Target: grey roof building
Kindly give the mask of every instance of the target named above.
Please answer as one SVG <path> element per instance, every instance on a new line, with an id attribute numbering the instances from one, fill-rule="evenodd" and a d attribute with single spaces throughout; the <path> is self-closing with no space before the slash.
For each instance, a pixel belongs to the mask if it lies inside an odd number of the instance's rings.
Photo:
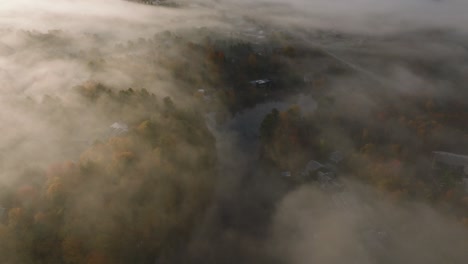
<path id="1" fill-rule="evenodd" d="M 447 167 L 451 170 L 461 174 L 463 178 L 463 183 L 465 186 L 465 190 L 468 194 L 468 156 L 451 153 L 447 152 L 435 151 L 431 153 L 433 154 L 432 167 L 436 170 L 442 167 Z"/>
<path id="2" fill-rule="evenodd" d="M 336 151 L 330 154 L 330 161 L 334 162 L 336 164 L 340 162 L 344 159 L 344 155 L 340 152 L 338 151 Z"/>
<path id="3" fill-rule="evenodd" d="M 271 85 L 272 81 L 269 79 L 258 79 L 260 80 L 256 80 L 250 81 L 250 84 L 255 86 L 258 87 L 267 87 Z"/>
<path id="4" fill-rule="evenodd" d="M 433 153 L 432 151 L 433 157 L 433 163 L 441 163 L 450 166 L 457 167 L 461 167 L 465 168 L 468 167 L 468 156 L 451 153 L 447 152 L 435 151 Z"/>

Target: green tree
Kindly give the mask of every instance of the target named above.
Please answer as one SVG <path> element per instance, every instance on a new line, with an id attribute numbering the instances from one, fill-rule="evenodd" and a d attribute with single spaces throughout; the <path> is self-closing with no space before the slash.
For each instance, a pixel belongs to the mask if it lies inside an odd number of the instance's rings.
<path id="1" fill-rule="evenodd" d="M 279 121 L 279 112 L 275 107 L 264 119 L 261 124 L 260 129 L 260 136 L 262 140 L 269 141 L 271 140 L 277 127 L 278 127 Z"/>

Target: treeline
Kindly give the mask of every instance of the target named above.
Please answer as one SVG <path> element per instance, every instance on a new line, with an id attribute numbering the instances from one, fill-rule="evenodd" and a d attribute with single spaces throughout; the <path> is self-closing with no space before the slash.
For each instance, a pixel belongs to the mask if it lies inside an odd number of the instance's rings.
<path id="1" fill-rule="evenodd" d="M 101 84 L 89 82 L 76 88 L 78 95 L 94 109 L 105 109 L 114 117 L 120 115 L 129 129 L 113 135 L 111 130 L 109 136 L 96 141 L 83 152 L 78 160 L 60 161 L 43 169 L 32 169 L 25 172 L 21 179 L 10 185 L 2 187 L 0 205 L 4 211 L 0 224 L 0 263 L 151 263 L 177 252 L 190 238 L 192 230 L 210 204 L 217 173 L 217 162 L 214 138 L 205 126 L 204 119 L 195 111 L 180 108 L 168 97 L 161 99 L 145 90 L 128 89 L 116 92 Z"/>
<path id="2" fill-rule="evenodd" d="M 17 32 L 22 38 L 21 48 L 28 50 L 40 50 L 44 59 L 56 60 L 65 60 L 74 62 L 92 78 L 105 83 L 114 83 L 108 77 L 113 76 L 126 82 L 126 86 L 155 88 L 155 86 L 177 87 L 178 92 L 197 97 L 198 91 L 202 88 L 214 100 L 201 104 L 213 109 L 225 108 L 233 113 L 262 101 L 280 97 L 294 91 L 298 91 L 310 82 L 318 82 L 319 78 L 310 75 L 312 69 L 297 67 L 299 61 L 316 60 L 320 64 L 325 61 L 320 67 L 326 68 L 326 74 L 334 75 L 336 71 L 342 71 L 338 65 L 325 66 L 333 60 L 327 60 L 326 54 L 315 49 L 294 45 L 280 33 L 276 33 L 269 42 L 254 44 L 238 36 L 229 36 L 224 30 L 192 29 L 188 32 L 178 31 L 173 32 L 169 31 L 160 32 L 153 35 L 112 44 L 104 37 L 92 34 L 73 35 L 68 32 L 59 31 L 39 32 Z M 270 86 L 252 85 L 252 81 L 270 79 Z M 94 49 L 84 49 L 80 43 L 89 43 Z"/>

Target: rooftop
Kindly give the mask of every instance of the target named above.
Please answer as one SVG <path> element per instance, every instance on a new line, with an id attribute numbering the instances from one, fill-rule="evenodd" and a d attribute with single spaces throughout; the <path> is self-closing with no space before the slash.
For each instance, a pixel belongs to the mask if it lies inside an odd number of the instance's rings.
<path id="1" fill-rule="evenodd" d="M 468 166 L 468 156 L 445 152 L 438 151 L 434 151 L 433 153 L 432 151 L 434 161 L 435 161 L 446 164 L 452 166 L 459 166 L 463 167 Z"/>
<path id="2" fill-rule="evenodd" d="M 125 134 L 129 131 L 128 125 L 124 123 L 120 122 L 115 122 L 109 127 L 112 129 L 111 136 L 117 136 Z"/>
<path id="3" fill-rule="evenodd" d="M 270 83 L 272 81 L 269 79 L 258 79 L 260 80 L 256 80 L 250 81 L 251 84 L 260 85 L 262 85 Z"/>

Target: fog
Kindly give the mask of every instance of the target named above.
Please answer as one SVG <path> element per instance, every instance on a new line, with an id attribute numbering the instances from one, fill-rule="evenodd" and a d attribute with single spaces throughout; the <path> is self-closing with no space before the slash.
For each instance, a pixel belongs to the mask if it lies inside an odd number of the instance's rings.
<path id="1" fill-rule="evenodd" d="M 275 219 L 274 232 L 276 252 L 280 252 L 279 257 L 286 255 L 289 263 L 385 263 L 405 262 L 409 261 L 413 263 L 440 263 L 448 259 L 455 263 L 463 263 L 466 259 L 466 230 L 456 226 L 450 220 L 443 217 L 424 205 L 411 203 L 396 206 L 391 202 L 377 198 L 373 192 L 364 186 L 351 184 L 349 192 L 330 195 L 317 188 L 307 187 L 300 189 L 289 195 L 281 203 Z M 450 247 L 443 241 L 451 240 Z"/>
<path id="2" fill-rule="evenodd" d="M 375 0 L 358 0 L 344 1 L 340 0 L 326 1 L 318 0 L 308 1 L 300 0 L 286 1 L 266 0 L 264 1 L 215 1 L 221 10 L 236 11 L 249 14 L 279 25 L 289 25 L 315 27 L 327 29 L 344 30 L 377 34 L 385 32 L 391 32 L 433 27 L 457 29 L 466 32 L 466 18 L 463 11 L 468 7 L 464 0 L 449 0 L 443 1 L 431 0 L 389 1 Z M 245 6 L 250 8 L 246 11 Z"/>
<path id="3" fill-rule="evenodd" d="M 290 0 L 224 0 L 168 1 L 175 4 L 148 5 L 137 1 L 109 0 L 17 0 L 0 2 L 0 192 L 0 263 L 195 263 L 466 263 L 468 259 L 468 201 L 460 181 L 447 191 L 432 177 L 430 152 L 438 150 L 468 155 L 466 84 L 468 80 L 468 1 L 459 0 Z M 339 190 L 324 188 L 319 181 L 297 182 L 280 176 L 286 170 L 299 175 L 306 162 L 326 155 L 310 146 L 345 153 Z M 267 144 L 262 136 L 263 122 L 275 108 L 284 127 Z M 296 130 L 309 129 L 302 144 L 282 143 L 294 122 L 304 122 Z M 397 161 L 405 164 L 399 167 L 382 157 L 390 153 L 389 147 L 400 144 Z M 275 90 L 271 91 L 247 83 L 255 78 L 271 81 Z M 415 124 L 426 115 L 438 120 Z M 247 92 L 236 92 L 240 82 L 245 84 Z M 127 128 L 122 132 L 112 128 L 113 123 Z M 378 146 L 383 137 L 394 143 Z M 437 132 L 424 134 L 428 127 L 437 127 Z M 298 110 L 301 118 L 288 120 Z M 405 178 L 393 185 L 392 179 Z M 381 114 L 385 121 L 375 118 Z"/>

